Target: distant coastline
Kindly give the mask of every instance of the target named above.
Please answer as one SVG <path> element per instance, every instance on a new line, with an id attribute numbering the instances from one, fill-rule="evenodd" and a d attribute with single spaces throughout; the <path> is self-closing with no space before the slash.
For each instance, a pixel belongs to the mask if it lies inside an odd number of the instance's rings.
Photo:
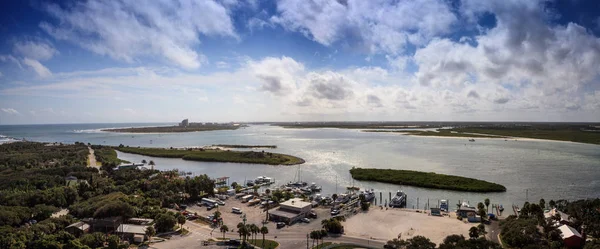
<path id="1" fill-rule="evenodd" d="M 274 149 L 278 147 L 275 145 L 244 145 L 226 144 L 215 144 L 211 146 L 217 147 L 228 148 L 267 148 Z"/>
<path id="2" fill-rule="evenodd" d="M 145 127 L 138 127 L 120 128 L 116 128 L 102 129 L 101 131 L 109 132 L 130 133 L 172 133 L 195 132 L 205 131 L 226 130 L 236 130 L 241 126 L 227 125 L 205 125 L 203 126 L 195 126 L 191 127 L 191 126 L 186 127 L 176 126 L 167 126 Z"/>

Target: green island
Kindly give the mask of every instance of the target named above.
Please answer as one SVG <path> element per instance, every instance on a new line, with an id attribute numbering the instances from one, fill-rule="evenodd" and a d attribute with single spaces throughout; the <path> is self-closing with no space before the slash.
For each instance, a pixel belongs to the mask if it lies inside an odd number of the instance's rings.
<path id="1" fill-rule="evenodd" d="M 140 148 L 120 146 L 115 148 L 117 150 L 123 152 L 157 157 L 178 158 L 185 160 L 197 161 L 216 162 L 249 163 L 258 164 L 281 165 L 292 165 L 301 164 L 305 162 L 303 159 L 290 155 L 275 153 L 260 151 L 262 152 L 248 151 L 235 151 L 215 149 L 205 149 L 199 148 L 191 149 L 176 149 L 154 148 Z"/>
<path id="2" fill-rule="evenodd" d="M 495 135 L 477 134 L 473 134 L 463 133 L 457 132 L 453 130 L 443 129 L 435 131 L 426 130 L 428 131 L 420 130 L 363 130 L 363 132 L 371 132 L 394 133 L 398 133 L 406 135 L 423 136 L 430 136 L 451 137 L 457 137 L 480 138 L 507 138 L 504 136 Z"/>
<path id="3" fill-rule="evenodd" d="M 236 130 L 241 126 L 231 125 L 204 125 L 202 126 L 167 126 L 145 127 L 138 127 L 118 128 L 104 129 L 101 131 L 109 132 L 132 133 L 171 133 L 194 132 L 206 131 L 225 130 Z"/>
<path id="4" fill-rule="evenodd" d="M 215 144 L 211 146 L 213 146 L 227 148 L 269 148 L 274 149 L 278 147 L 275 145 L 243 145 L 225 144 Z"/>
<path id="5" fill-rule="evenodd" d="M 474 192 L 505 192 L 506 188 L 502 185 L 481 180 L 458 176 L 440 174 L 429 172 L 423 172 L 407 170 L 382 169 L 364 168 L 352 168 L 350 171 L 353 179 L 364 181 L 371 181 L 395 184 L 429 188 L 463 191 Z"/>

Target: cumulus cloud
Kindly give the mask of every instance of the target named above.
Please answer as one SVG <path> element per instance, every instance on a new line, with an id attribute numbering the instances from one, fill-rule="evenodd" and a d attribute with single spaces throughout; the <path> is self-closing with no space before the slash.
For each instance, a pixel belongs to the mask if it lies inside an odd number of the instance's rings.
<path id="1" fill-rule="evenodd" d="M 296 77 L 304 71 L 304 65 L 289 57 L 283 57 L 279 58 L 269 57 L 257 62 L 255 61 L 251 61 L 247 64 L 249 68 L 253 73 L 262 83 L 260 87 L 261 90 L 277 95 L 286 95 L 296 90 Z"/>
<path id="2" fill-rule="evenodd" d="M 200 35 L 213 36 L 232 37 L 237 39 L 237 35 L 228 11 L 224 6 L 214 0 L 196 1 L 149 1 L 142 4 L 135 1 L 108 1 L 91 0 L 68 5 L 64 8 L 55 4 L 48 4 L 44 9 L 58 21 L 54 24 L 47 22 L 40 23 L 40 27 L 56 39 L 70 41 L 92 52 L 128 62 L 133 62 L 145 56 L 156 56 L 182 68 L 193 69 L 200 67 L 206 60 L 205 56 L 194 49 L 200 42 Z"/>
<path id="3" fill-rule="evenodd" d="M 20 113 L 16 110 L 12 108 L 0 108 L 1 111 L 10 115 L 19 115 Z"/>
<path id="4" fill-rule="evenodd" d="M 308 76 L 309 78 L 309 91 L 312 96 L 318 99 L 323 99 L 336 101 L 339 100 L 343 100 L 351 97 L 353 93 L 347 79 L 344 78 L 344 76 L 330 71 L 323 73 L 312 73 Z"/>
<path id="5" fill-rule="evenodd" d="M 444 34 L 450 31 L 450 27 L 457 21 L 457 17 L 452 12 L 447 2 L 440 0 L 396 1 L 390 0 L 376 0 L 370 1 L 354 0 L 340 1 L 318 0 L 282 0 L 277 3 L 278 14 L 271 18 L 272 22 L 280 25 L 286 29 L 300 32 L 306 36 L 324 45 L 329 46 L 339 42 L 350 43 L 351 46 L 358 46 L 370 52 L 382 52 L 396 54 L 403 51 L 406 43 L 423 44 L 436 35 Z"/>

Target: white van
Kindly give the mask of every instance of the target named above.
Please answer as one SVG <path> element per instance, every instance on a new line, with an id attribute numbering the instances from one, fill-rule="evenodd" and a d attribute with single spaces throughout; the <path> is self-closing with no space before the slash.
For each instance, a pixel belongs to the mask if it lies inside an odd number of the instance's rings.
<path id="1" fill-rule="evenodd" d="M 240 208 L 233 207 L 232 209 L 232 213 L 241 214 L 242 214 L 242 212 Z"/>

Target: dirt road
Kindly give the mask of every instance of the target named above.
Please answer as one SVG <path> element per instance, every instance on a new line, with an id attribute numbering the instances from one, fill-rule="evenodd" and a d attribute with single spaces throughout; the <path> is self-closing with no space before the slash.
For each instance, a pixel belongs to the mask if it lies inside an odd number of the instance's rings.
<path id="1" fill-rule="evenodd" d="M 98 169 L 100 169 L 100 168 L 97 164 L 95 157 L 94 150 L 90 147 L 88 147 L 89 151 L 88 160 L 88 167 L 94 167 Z"/>

